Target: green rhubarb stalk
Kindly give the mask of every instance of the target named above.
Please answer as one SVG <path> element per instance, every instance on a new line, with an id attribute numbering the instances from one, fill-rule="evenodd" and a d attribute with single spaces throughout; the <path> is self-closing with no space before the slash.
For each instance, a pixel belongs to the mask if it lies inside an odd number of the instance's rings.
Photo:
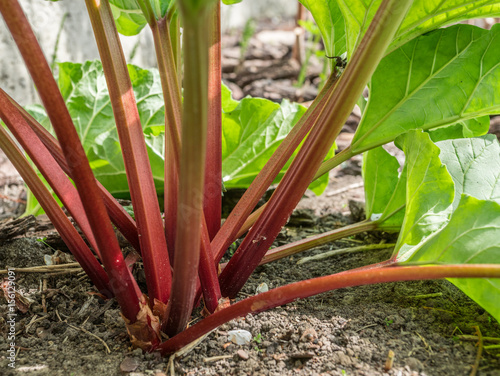
<path id="1" fill-rule="evenodd" d="M 179 176 L 179 193 L 174 265 L 171 298 L 168 305 L 165 333 L 170 336 L 174 335 L 185 329 L 191 314 L 196 290 L 200 252 L 201 229 L 203 214 L 204 172 L 206 149 L 208 95 L 208 52 L 205 26 L 207 3 L 199 3 L 193 0 L 185 0 L 178 3 L 181 13 L 183 25 L 183 42 L 185 74 L 184 79 L 184 98 L 182 140 Z"/>
<path id="2" fill-rule="evenodd" d="M 171 17 L 170 15 L 169 30 L 173 54 L 177 72 L 178 82 L 182 82 L 182 78 L 183 76 L 182 71 L 181 56 L 182 58 L 181 49 L 181 44 L 180 21 L 178 12 L 172 12 Z"/>
<path id="3" fill-rule="evenodd" d="M 148 290 L 151 301 L 157 300 L 164 303 L 168 301 L 170 293 L 171 277 L 170 266 L 163 225 L 143 132 L 128 70 L 109 3 L 96 0 L 86 0 L 87 9 L 90 17 L 102 62 L 121 146 L 135 217 L 137 224 Z"/>
<path id="4" fill-rule="evenodd" d="M 180 151 L 180 139 L 182 115 L 181 92 L 177 72 L 176 65 L 169 24 L 171 15 L 158 19 L 148 0 L 137 0 L 152 32 L 163 94 L 165 111 L 165 142 L 164 189 L 165 235 L 171 264 L 173 263 L 175 252 L 175 242 L 177 215 L 178 187 L 178 178 Z"/>
<path id="5" fill-rule="evenodd" d="M 294 242 L 269 250 L 262 259 L 259 265 L 261 265 L 275 261 L 280 259 L 286 257 L 320 246 L 336 240 L 340 239 L 367 231 L 371 231 L 376 230 L 378 226 L 378 222 L 363 221 L 358 223 L 339 228 L 331 231 Z"/>
<path id="6" fill-rule="evenodd" d="M 312 130 L 298 154 L 274 193 L 264 211 L 225 268 L 219 278 L 223 296 L 234 297 L 242 287 L 256 267 L 284 225 L 307 188 L 354 106 L 379 62 L 383 56 L 412 1 L 385 0 L 381 4 L 364 37 L 334 89 L 316 125 Z"/>
<path id="7" fill-rule="evenodd" d="M 152 28 L 155 43 L 155 47 L 164 96 L 165 106 L 165 123 L 166 127 L 165 158 L 164 205 L 165 219 L 165 232 L 170 254 L 173 262 L 173 258 L 175 254 L 175 242 L 177 219 L 178 187 L 179 179 L 180 138 L 182 123 L 182 105 L 180 84 L 178 78 L 169 29 L 168 20 L 165 18 L 159 21 Z"/>

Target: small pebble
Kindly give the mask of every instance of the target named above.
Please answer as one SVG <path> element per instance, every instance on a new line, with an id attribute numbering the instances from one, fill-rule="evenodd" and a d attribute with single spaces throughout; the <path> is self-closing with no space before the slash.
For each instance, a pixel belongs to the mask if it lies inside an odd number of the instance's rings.
<path id="1" fill-rule="evenodd" d="M 132 372 L 136 370 L 138 368 L 139 364 L 139 360 L 136 358 L 127 357 L 121 362 L 120 366 L 120 370 L 123 372 Z"/>
<path id="2" fill-rule="evenodd" d="M 237 351 L 237 355 L 242 359 L 244 360 L 248 360 L 249 358 L 249 356 L 247 352 L 241 349 Z"/>
<path id="3" fill-rule="evenodd" d="M 301 342 L 312 342 L 318 339 L 318 335 L 314 328 L 310 327 L 306 329 L 305 329 L 300 339 Z"/>

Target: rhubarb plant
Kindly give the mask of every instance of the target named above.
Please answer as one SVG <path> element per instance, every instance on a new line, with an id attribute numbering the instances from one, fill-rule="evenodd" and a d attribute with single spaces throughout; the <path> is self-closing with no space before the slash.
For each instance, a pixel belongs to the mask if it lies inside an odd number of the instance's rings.
<path id="1" fill-rule="evenodd" d="M 117 299 L 133 346 L 170 355 L 233 318 L 268 309 L 337 288 L 395 281 L 448 278 L 499 320 L 500 272 L 500 197 L 499 188 L 500 160 L 498 140 L 486 135 L 489 115 L 500 112 L 498 85 L 500 76 L 499 26 L 486 31 L 467 24 L 438 29 L 465 19 L 499 15 L 500 7 L 488 1 L 433 1 L 409 0 L 301 1 L 313 14 L 325 43 L 326 54 L 332 57 L 347 53 L 346 69 L 339 69 L 332 58 L 332 74 L 309 109 L 284 101 L 281 106 L 254 97 L 235 102 L 221 84 L 220 7 L 218 0 L 85 0 L 101 58 L 99 62 L 61 64 L 57 83 L 17 0 L 0 0 L 0 10 L 37 88 L 44 108 L 30 113 L 0 89 L 0 116 L 11 133 L 0 127 L 0 146 L 16 167 L 95 286 L 105 297 Z M 387 261 L 349 271 L 282 286 L 236 302 L 232 301 L 257 266 L 349 235 L 379 229 L 400 232 L 393 256 Z M 363 152 L 367 220 L 270 250 L 272 244 L 310 184 L 346 160 Z M 131 36 L 147 26 L 153 35 L 159 73 L 127 65 L 119 42 L 118 31 Z M 334 156 L 329 155 L 343 124 L 357 103 L 362 110 L 362 119 L 350 146 Z M 138 256 L 124 258 L 111 224 L 126 237 L 139 254 L 144 267 L 147 285 L 142 291 L 130 272 Z M 240 200 L 221 226 L 221 194 L 223 178 L 229 184 L 249 186 Z M 134 220 L 112 196 L 112 171 L 121 175 L 121 185 L 128 187 L 134 211 Z M 16 139 L 80 228 L 82 238 L 16 144 Z M 403 166 L 382 147 L 392 141 L 406 154 Z M 188 325 L 193 310 L 202 301 L 206 316 L 194 325 Z M 274 193 L 264 207 L 253 210 L 270 185 L 279 181 Z M 219 263 L 231 244 L 246 233 L 244 239 L 226 264 Z M 161 216 L 156 190 L 163 191 L 165 216 Z M 55 138 L 43 125 L 54 130 Z M 362 96 L 368 87 L 368 100 Z"/>

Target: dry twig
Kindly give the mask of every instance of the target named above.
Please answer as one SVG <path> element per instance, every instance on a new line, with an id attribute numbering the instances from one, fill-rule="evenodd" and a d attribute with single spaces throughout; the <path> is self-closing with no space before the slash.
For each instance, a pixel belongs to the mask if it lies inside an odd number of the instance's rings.
<path id="1" fill-rule="evenodd" d="M 473 367 L 470 376 L 476 376 L 476 375 L 478 371 L 481 358 L 483 349 L 483 341 L 481 332 L 479 328 L 479 326 L 472 326 L 475 328 L 478 339 L 478 349 L 474 366 Z"/>
<path id="2" fill-rule="evenodd" d="M 96 335 L 85 329 L 81 327 L 78 327 L 68 323 L 66 320 L 62 320 L 57 309 L 55 310 L 57 316 L 61 322 L 65 322 L 67 325 L 73 329 L 81 331 L 95 338 L 101 342 L 104 346 L 105 347 L 108 354 L 112 352 L 104 340 Z"/>

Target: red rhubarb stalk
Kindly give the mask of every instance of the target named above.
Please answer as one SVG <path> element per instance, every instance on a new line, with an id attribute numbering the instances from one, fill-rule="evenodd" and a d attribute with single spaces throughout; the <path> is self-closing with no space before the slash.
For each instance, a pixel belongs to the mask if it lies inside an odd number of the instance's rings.
<path id="1" fill-rule="evenodd" d="M 142 257 L 146 276 L 146 280 L 150 299 L 166 303 L 170 295 L 171 273 L 163 225 L 143 132 L 128 70 L 109 3 L 96 0 L 86 0 L 87 9 L 91 20 L 103 66 L 123 155 L 127 178 L 138 229 Z"/>
<path id="2" fill-rule="evenodd" d="M 178 78 L 173 48 L 171 41 L 169 24 L 171 15 L 157 20 L 155 14 L 149 1 L 139 0 L 138 2 L 152 32 L 163 94 L 165 113 L 165 142 L 164 189 L 165 235 L 171 264 L 173 263 L 175 252 L 175 242 L 177 215 L 178 187 L 178 178 L 180 151 L 180 141 L 182 114 L 181 95 L 180 85 Z"/>
<path id="3" fill-rule="evenodd" d="M 221 299 L 221 293 L 218 278 L 218 273 L 215 265 L 213 261 L 214 257 L 212 253 L 210 241 L 204 218 L 202 218 L 201 241 L 200 259 L 199 268 L 199 276 L 204 299 L 205 307 L 211 314 L 216 310 L 219 304 L 219 300 Z"/>
<path id="4" fill-rule="evenodd" d="M 385 0 L 380 6 L 364 37 L 334 89 L 320 117 L 319 122 L 312 130 L 301 149 L 265 208 L 263 212 L 221 274 L 219 279 L 223 296 L 234 297 L 242 287 L 256 267 L 286 222 L 305 191 L 354 106 L 382 57 L 406 12 L 411 4 L 410 0 L 405 1 Z"/>
<path id="5" fill-rule="evenodd" d="M 170 254 L 173 262 L 173 257 L 175 253 L 175 242 L 177 219 L 178 185 L 179 163 L 181 145 L 180 141 L 182 114 L 181 94 L 169 31 L 168 19 L 164 18 L 153 24 L 152 29 L 155 43 L 155 47 L 164 96 L 165 106 L 166 141 L 165 144 L 165 172 L 164 195 L 165 231 Z"/>
<path id="6" fill-rule="evenodd" d="M 211 8 L 209 12 L 209 55 L 208 88 L 208 115 L 207 138 L 207 146 L 205 176 L 204 207 L 204 213 L 210 238 L 211 241 L 220 229 L 222 202 L 222 134 L 221 125 L 222 117 L 221 84 L 222 79 L 221 72 L 221 51 L 220 0 L 218 0 Z"/>
<path id="7" fill-rule="evenodd" d="M 0 91 L 0 116 L 3 120 L 13 135 L 27 153 L 52 188 L 72 217 L 73 217 L 97 255 L 100 257 L 96 242 L 88 221 L 77 191 L 59 165 L 52 156 L 45 146 L 35 134 L 21 113 L 12 103 L 9 98 L 1 88 Z"/>
<path id="8" fill-rule="evenodd" d="M 500 266 L 485 264 L 468 264 L 464 265 L 455 265 L 392 267 L 378 267 L 371 269 L 349 271 L 327 276 L 301 281 L 284 286 L 247 298 L 213 314 L 174 337 L 163 343 L 158 348 L 164 356 L 178 350 L 221 325 L 235 318 L 245 316 L 250 313 L 254 314 L 286 304 L 302 298 L 308 297 L 328 291 L 348 287 L 399 281 L 424 280 L 450 278 L 500 278 Z"/>
<path id="9" fill-rule="evenodd" d="M 113 293 L 109 283 L 109 279 L 105 272 L 90 250 L 46 187 L 40 180 L 38 176 L 24 156 L 22 151 L 18 149 L 4 128 L 0 126 L 0 149 L 2 149 L 13 164 L 35 196 L 73 255 L 94 284 L 101 293 L 108 297 L 112 297 Z M 3 120 L 7 122 L 2 109 L 0 112 Z"/>
<path id="10" fill-rule="evenodd" d="M 99 190 L 77 133 L 46 59 L 26 18 L 17 0 L 0 0 L 0 11 L 19 49 L 34 82 L 58 138 L 73 179 L 81 198 L 88 219 L 91 226 L 107 272 L 110 280 L 110 284 L 125 317 L 131 322 L 135 322 L 141 307 L 140 301 L 141 293 L 129 270 L 124 262 L 122 253 L 115 235 Z"/>
<path id="11" fill-rule="evenodd" d="M 138 252 L 140 252 L 140 247 L 136 224 L 132 217 L 127 212 L 102 185 L 102 184 L 96 181 L 100 190 L 110 218 L 117 228 Z M 57 140 L 42 126 L 25 110 L 9 96 L 4 92 L 10 101 L 23 116 L 28 124 L 51 154 L 54 159 L 68 176 L 72 178 L 71 173 L 59 144 Z"/>

